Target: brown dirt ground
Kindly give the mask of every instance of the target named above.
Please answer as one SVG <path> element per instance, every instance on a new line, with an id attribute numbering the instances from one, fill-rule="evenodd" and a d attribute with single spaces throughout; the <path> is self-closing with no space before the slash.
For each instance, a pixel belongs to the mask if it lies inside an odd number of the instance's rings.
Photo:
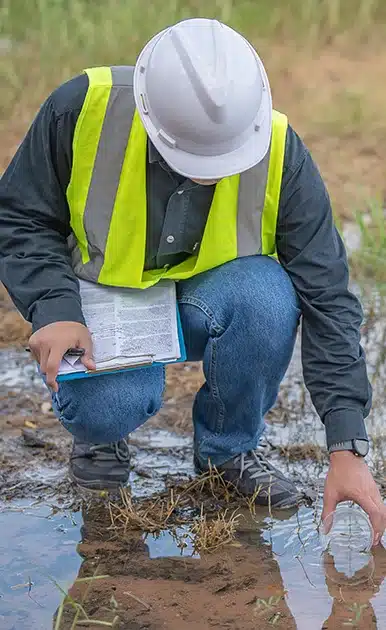
<path id="1" fill-rule="evenodd" d="M 4 288 L 0 282 L 0 348 L 12 345 L 26 345 L 30 334 L 30 325 L 16 312 L 10 299 Z"/>
<path id="2" fill-rule="evenodd" d="M 374 49 L 367 48 L 351 49 L 335 45 L 321 50 L 311 51 L 285 47 L 276 49 L 271 58 L 267 50 L 265 57 L 272 83 L 275 106 L 288 114 L 290 122 L 302 137 L 317 161 L 330 193 L 336 215 L 342 218 L 351 218 L 353 211 L 363 210 L 370 200 L 379 199 L 384 201 L 386 196 L 384 169 L 386 158 L 386 115 L 384 107 L 384 84 L 386 61 L 386 50 L 384 46 Z"/>

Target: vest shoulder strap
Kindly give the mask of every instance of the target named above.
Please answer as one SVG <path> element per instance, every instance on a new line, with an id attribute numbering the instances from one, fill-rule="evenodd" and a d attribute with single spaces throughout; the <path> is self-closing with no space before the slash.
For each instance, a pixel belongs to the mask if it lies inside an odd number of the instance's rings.
<path id="1" fill-rule="evenodd" d="M 98 217 L 97 234 L 101 235 L 102 242 L 97 244 L 103 251 L 117 191 L 135 109 L 135 101 L 133 93 L 133 84 L 134 66 L 92 67 L 84 71 L 90 80 L 84 103 L 76 125 L 73 140 L 73 162 L 70 182 L 67 191 L 67 197 L 71 211 L 71 227 L 76 237 L 83 264 L 90 262 L 90 249 L 85 227 L 92 213 Z"/>
<path id="2" fill-rule="evenodd" d="M 103 66 L 105 67 L 94 67 L 85 69 L 84 72 L 88 75 L 89 81 L 89 87 L 116 86 L 125 87 L 133 87 L 134 66 L 113 66 L 109 67 Z"/>
<path id="3" fill-rule="evenodd" d="M 244 256 L 253 255 L 257 253 L 266 255 L 275 253 L 275 245 L 276 227 L 279 203 L 284 156 L 287 125 L 287 116 L 274 110 L 272 118 L 272 130 L 270 146 L 263 160 L 253 167 L 240 175 L 238 199 L 237 230 L 237 244 L 238 256 Z"/>
<path id="4" fill-rule="evenodd" d="M 270 151 L 270 156 L 266 189 L 262 220 L 262 252 L 267 255 L 276 255 L 276 229 L 280 202 L 281 186 L 283 172 L 288 121 L 287 116 L 275 110 L 274 109 L 272 123 L 272 133 Z"/>

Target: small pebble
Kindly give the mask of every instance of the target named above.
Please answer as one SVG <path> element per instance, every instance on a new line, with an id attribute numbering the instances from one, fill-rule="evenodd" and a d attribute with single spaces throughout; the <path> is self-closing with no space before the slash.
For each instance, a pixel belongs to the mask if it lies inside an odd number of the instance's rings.
<path id="1" fill-rule="evenodd" d="M 46 401 L 42 403 L 41 408 L 42 413 L 46 415 L 50 413 L 52 410 L 52 406 L 50 402 Z"/>

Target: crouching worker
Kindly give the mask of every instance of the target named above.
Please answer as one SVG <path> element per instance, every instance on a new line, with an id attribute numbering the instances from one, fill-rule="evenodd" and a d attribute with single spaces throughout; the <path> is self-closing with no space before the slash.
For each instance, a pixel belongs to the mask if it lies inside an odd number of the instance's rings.
<path id="1" fill-rule="evenodd" d="M 357 299 L 348 291 L 348 267 L 344 246 L 334 226 L 328 193 L 310 154 L 283 114 L 273 110 L 268 76 L 256 51 L 239 33 L 213 19 L 185 20 L 155 35 L 142 49 L 135 66 L 92 67 L 56 89 L 43 105 L 0 183 L 0 277 L 21 313 L 34 327 L 29 344 L 51 389 L 57 416 L 75 438 L 70 466 L 75 481 L 88 488 L 113 488 L 128 482 L 130 457 L 126 437 L 160 409 L 164 384 L 164 370 L 159 367 L 57 383 L 56 378 L 60 359 L 69 347 L 85 347 L 84 364 L 93 369 L 92 342 L 82 314 L 78 277 L 104 284 L 145 289 L 163 278 L 175 279 L 188 359 L 203 362 L 206 381 L 196 396 L 193 408 L 195 462 L 198 470 L 206 470 L 209 460 L 247 496 L 260 486 L 257 502 L 280 508 L 294 506 L 300 498 L 296 487 L 258 451 L 265 415 L 272 406 L 292 355 L 299 319 L 302 315 L 302 356 L 305 381 L 325 428 L 331 463 L 325 486 L 325 510 L 331 512 L 340 500 L 354 499 L 369 513 L 378 536 L 384 528 L 385 509 L 364 458 L 369 446 L 364 420 L 370 409 L 371 395 L 359 333 L 362 311 Z"/>

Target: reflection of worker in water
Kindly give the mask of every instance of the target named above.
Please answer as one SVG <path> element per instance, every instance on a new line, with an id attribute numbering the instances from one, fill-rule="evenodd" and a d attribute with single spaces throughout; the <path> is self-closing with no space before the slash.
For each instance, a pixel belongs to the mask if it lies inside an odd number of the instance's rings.
<path id="1" fill-rule="evenodd" d="M 323 628 L 334 630 L 354 620 L 358 624 L 353 626 L 369 630 L 379 628 L 371 601 L 379 591 L 386 574 L 386 549 L 380 544 L 368 558 L 368 563 L 353 576 L 349 579 L 345 578 L 344 574 L 338 571 L 332 557 L 326 553 L 324 557 L 324 567 L 328 591 L 333 600 L 333 606 L 328 620 L 323 624 Z"/>
<path id="2" fill-rule="evenodd" d="M 260 537 L 256 530 L 256 522 L 243 520 L 243 530 L 240 540 L 243 544 L 227 546 L 225 554 L 205 554 L 202 559 L 190 544 L 186 546 L 186 529 L 172 529 L 144 536 L 143 531 L 129 527 L 122 538 L 117 532 L 106 531 L 106 523 L 111 519 L 108 501 L 97 501 L 82 503 L 82 517 L 81 540 L 77 549 L 83 560 L 77 576 L 67 593 L 76 601 L 81 602 L 87 613 L 94 618 L 111 621 L 115 615 L 112 594 L 116 597 L 121 612 L 126 611 L 126 615 L 122 620 L 125 630 L 133 627 L 127 620 L 131 618 L 138 628 L 169 628 L 172 618 L 176 617 L 176 607 L 178 599 L 178 617 L 186 628 L 229 627 L 234 627 L 234 609 L 229 607 L 235 596 L 238 603 L 237 628 L 249 627 L 253 619 L 259 629 L 271 627 L 272 620 L 285 619 L 289 630 L 295 627 L 285 596 L 285 591 L 278 564 L 260 543 Z M 197 609 L 196 601 L 200 601 L 201 593 L 211 622 L 200 616 L 205 615 L 203 606 Z M 107 580 L 89 581 L 92 575 L 108 575 Z M 256 567 L 260 568 L 260 575 L 256 578 Z M 147 601 L 150 594 L 149 605 L 142 603 Z"/>
<path id="3" fill-rule="evenodd" d="M 68 595 L 76 602 L 81 602 L 89 614 L 92 607 L 92 617 L 109 622 L 115 616 L 111 598 L 116 588 L 111 584 L 111 579 L 117 576 L 122 569 L 125 576 L 132 570 L 133 574 L 140 566 L 146 575 L 146 564 L 150 556 L 148 546 L 145 541 L 143 531 L 131 529 L 124 540 L 113 541 L 106 533 L 106 524 L 110 519 L 108 501 L 96 501 L 89 503 L 83 500 L 81 510 L 82 517 L 81 538 L 77 546 L 77 553 L 83 558 L 77 575 L 72 584 L 68 589 Z M 72 606 L 67 600 L 68 619 L 74 620 L 75 612 Z M 100 576 L 108 574 L 108 581 L 99 580 L 91 584 L 92 576 Z M 54 613 L 53 622 L 54 629 L 58 612 L 58 608 Z M 130 569 L 126 571 L 125 562 Z"/>
<path id="4" fill-rule="evenodd" d="M 53 392 L 54 407 L 62 423 L 76 437 L 71 462 L 72 476 L 82 485 L 97 489 L 127 483 L 130 466 L 126 437 L 159 409 L 165 381 L 161 367 L 57 384 L 56 377 L 61 356 L 72 346 L 84 348 L 83 364 L 93 370 L 92 342 L 82 314 L 77 276 L 95 282 L 143 289 L 163 278 L 176 279 L 180 310 L 189 360 L 203 360 L 206 382 L 197 395 L 193 410 L 196 466 L 201 471 L 211 462 L 247 496 L 260 487 L 257 502 L 283 508 L 296 504 L 300 496 L 291 480 L 286 478 L 257 450 L 265 413 L 272 407 L 292 354 L 299 320 L 303 315 L 303 364 L 305 381 L 326 428 L 328 446 L 333 451 L 326 487 L 325 508 L 330 512 L 341 499 L 356 499 L 368 512 L 378 533 L 382 530 L 385 508 L 363 458 L 368 446 L 364 418 L 369 412 L 371 395 L 358 333 L 362 315 L 359 302 L 348 290 L 348 273 L 345 249 L 335 228 L 327 191 L 311 156 L 283 114 L 273 110 L 269 83 L 263 64 L 251 45 L 238 33 L 215 20 L 187 20 L 157 34 L 142 50 L 135 67 L 92 68 L 59 87 L 45 102 L 0 184 L 0 228 L 1 278 L 23 315 L 34 324 L 30 346 Z"/>

